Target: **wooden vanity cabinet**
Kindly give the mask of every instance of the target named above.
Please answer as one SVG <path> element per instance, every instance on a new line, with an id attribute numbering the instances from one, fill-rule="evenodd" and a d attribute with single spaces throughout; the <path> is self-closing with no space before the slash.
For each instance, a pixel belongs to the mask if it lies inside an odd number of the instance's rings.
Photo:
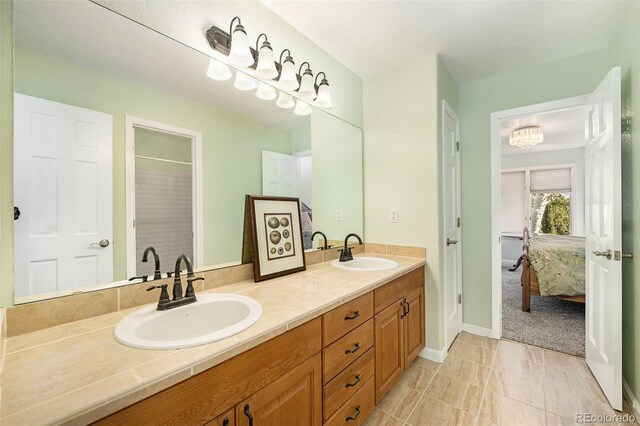
<path id="1" fill-rule="evenodd" d="M 226 412 L 207 424 L 207 426 L 236 426 L 235 415 L 235 409 L 231 409 Z"/>
<path id="2" fill-rule="evenodd" d="M 375 371 L 375 402 L 379 403 L 425 346 L 425 321 L 424 268 L 420 268 L 379 288 L 374 291 L 376 312 L 374 320 L 376 370 Z"/>

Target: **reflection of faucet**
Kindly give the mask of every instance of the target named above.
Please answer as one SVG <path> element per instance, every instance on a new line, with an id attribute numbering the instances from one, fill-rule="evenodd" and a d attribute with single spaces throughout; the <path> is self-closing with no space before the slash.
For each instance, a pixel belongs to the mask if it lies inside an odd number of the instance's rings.
<path id="1" fill-rule="evenodd" d="M 155 268 L 154 275 L 154 280 L 157 280 L 162 278 L 160 268 L 160 259 L 158 254 L 155 248 L 153 247 L 147 247 L 143 254 L 143 255 L 141 262 L 146 263 L 148 260 L 148 255 L 150 251 L 154 257 Z"/>
<path id="2" fill-rule="evenodd" d="M 344 262 L 353 260 L 352 249 L 353 248 L 348 247 L 348 242 L 349 238 L 353 236 L 353 237 L 357 238 L 358 241 L 361 246 L 363 244 L 362 240 L 358 235 L 354 233 L 349 233 L 346 237 L 344 241 L 344 248 L 340 250 L 339 249 L 340 254 L 340 258 L 339 260 L 340 262 Z"/>
<path id="3" fill-rule="evenodd" d="M 327 245 L 327 239 L 326 235 L 322 232 L 321 231 L 317 231 L 312 234 L 311 238 L 312 242 L 314 237 L 315 237 L 315 235 L 319 234 L 323 237 L 324 241 L 324 243 L 323 247 L 320 247 L 320 250 L 326 250 L 332 247 L 329 245 Z"/>
<path id="4" fill-rule="evenodd" d="M 192 282 L 205 279 L 202 277 L 196 278 L 194 273 L 192 264 L 190 260 L 186 255 L 182 254 L 177 258 L 175 266 L 173 292 L 173 299 L 169 300 L 167 289 L 167 284 L 160 285 L 147 288 L 147 292 L 157 288 L 161 288 L 161 293 L 157 308 L 159 310 L 165 310 L 195 302 L 197 300 Z M 187 283 L 188 283 L 184 297 L 182 294 L 182 284 L 180 274 L 180 267 L 183 261 L 187 268 Z"/>

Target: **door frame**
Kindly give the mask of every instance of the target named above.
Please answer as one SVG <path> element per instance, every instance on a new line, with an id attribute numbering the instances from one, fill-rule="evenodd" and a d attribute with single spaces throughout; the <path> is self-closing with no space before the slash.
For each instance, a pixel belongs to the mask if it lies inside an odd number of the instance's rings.
<path id="1" fill-rule="evenodd" d="M 501 201 L 501 149 L 500 124 L 501 120 L 516 118 L 540 113 L 561 111 L 578 107 L 585 107 L 589 102 L 589 94 L 574 97 L 524 106 L 491 113 L 490 117 L 491 127 L 491 236 L 491 263 L 492 271 L 491 275 L 492 301 L 491 315 L 492 319 L 491 337 L 499 340 L 502 336 L 502 276 L 501 243 L 500 211 Z"/>
<path id="2" fill-rule="evenodd" d="M 444 165 L 445 161 L 445 140 L 446 136 L 444 131 L 446 116 L 449 115 L 455 122 L 457 140 L 459 145 L 460 137 L 460 120 L 457 114 L 444 98 L 442 100 L 441 106 L 442 112 L 440 147 L 440 168 L 442 183 L 444 186 L 445 169 Z M 447 320 L 446 309 L 445 305 L 447 300 L 447 296 L 452 289 L 447 285 L 448 279 L 444 265 L 446 248 L 444 232 L 444 220 L 442 220 L 440 226 L 441 235 L 440 242 L 440 251 L 443 255 L 441 256 L 440 267 L 442 274 L 442 280 L 444 288 L 443 297 L 442 322 L 444 329 L 444 334 L 445 351 L 448 351 Z M 463 289 L 462 268 L 462 237 L 461 226 L 458 229 L 458 246 L 457 244 L 458 256 L 457 269 L 459 279 L 453 297 L 457 297 L 456 294 L 462 294 Z M 461 218 L 462 209 L 461 204 L 461 170 L 460 151 L 456 156 L 457 167 L 457 175 L 456 196 L 458 200 L 456 213 L 458 218 Z M 459 302 L 458 317 L 458 334 L 463 330 L 463 304 Z M 441 203 L 443 216 L 446 194 L 441 190 Z"/>
<path id="3" fill-rule="evenodd" d="M 191 140 L 192 178 L 192 209 L 193 213 L 192 226 L 194 237 L 194 268 L 203 267 L 204 236 L 203 213 L 203 181 L 202 158 L 202 133 L 197 131 L 133 116 L 125 115 L 125 151 L 126 160 L 125 173 L 126 195 L 126 242 L 127 276 L 135 276 L 137 260 L 136 255 L 136 230 L 134 225 L 135 213 L 135 129 L 140 128 L 184 137 Z"/>

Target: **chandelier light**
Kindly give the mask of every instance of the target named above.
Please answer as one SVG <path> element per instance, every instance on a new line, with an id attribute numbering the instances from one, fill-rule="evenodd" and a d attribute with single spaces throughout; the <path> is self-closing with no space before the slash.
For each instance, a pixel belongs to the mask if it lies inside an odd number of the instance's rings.
<path id="1" fill-rule="evenodd" d="M 518 147 L 524 150 L 529 149 L 538 144 L 543 142 L 544 138 L 543 129 L 538 126 L 526 126 L 513 130 L 510 135 L 509 139 L 509 143 L 511 146 Z"/>

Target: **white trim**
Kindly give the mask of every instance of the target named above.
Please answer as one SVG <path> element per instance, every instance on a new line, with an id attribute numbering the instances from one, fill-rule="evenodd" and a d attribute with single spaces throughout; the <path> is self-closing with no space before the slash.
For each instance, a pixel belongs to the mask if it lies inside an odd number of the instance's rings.
<path id="1" fill-rule="evenodd" d="M 632 392 L 628 384 L 623 377 L 623 394 L 628 403 L 632 406 L 633 412 L 636 418 L 637 422 L 640 417 L 640 404 Z"/>
<path id="2" fill-rule="evenodd" d="M 462 330 L 469 333 L 485 337 L 492 337 L 492 329 L 478 326 L 472 324 L 464 323 L 462 325 Z"/>
<path id="3" fill-rule="evenodd" d="M 192 147 L 191 151 L 192 155 L 191 163 L 192 167 L 193 201 L 194 267 L 203 267 L 204 257 L 203 191 L 202 144 L 203 138 L 201 132 L 132 116 L 126 114 L 125 119 L 126 170 L 125 168 L 126 190 L 126 242 L 127 276 L 134 276 L 136 272 L 136 235 L 133 223 L 135 216 L 135 128 L 142 128 L 177 135 L 191 139 Z"/>
<path id="4" fill-rule="evenodd" d="M 426 347 L 418 354 L 418 356 L 429 360 L 435 362 L 439 363 L 443 363 L 447 356 L 447 350 L 443 348 L 439 350 Z"/>
<path id="5" fill-rule="evenodd" d="M 492 284 L 492 304 L 491 308 L 492 322 L 492 337 L 498 339 L 502 336 L 501 319 L 502 314 L 501 297 L 501 244 L 500 240 L 501 234 L 500 220 L 501 164 L 501 149 L 500 124 L 501 120 L 536 114 L 543 112 L 560 111 L 583 106 L 587 104 L 589 99 L 588 95 L 579 96 L 491 113 L 490 119 L 491 123 L 491 234 Z"/>
<path id="6" fill-rule="evenodd" d="M 455 122 L 457 141 L 460 142 L 460 120 L 458 116 L 451 106 L 443 98 L 441 103 L 442 111 L 441 129 L 440 142 L 440 175 L 441 180 L 440 184 L 442 187 L 444 180 L 444 164 L 445 160 L 444 139 L 444 132 L 446 116 L 450 116 Z M 439 265 L 442 272 L 442 284 L 444 288 L 442 299 L 446 300 L 445 292 L 447 291 L 444 262 L 446 249 L 444 233 L 444 220 L 441 220 L 439 225 L 440 245 L 440 254 Z M 457 291 L 453 294 L 462 294 L 463 290 L 462 261 L 462 235 L 461 228 L 457 229 L 457 246 L 458 254 L 457 273 L 459 278 Z M 461 173 L 460 152 L 456 154 L 457 182 L 456 189 L 457 207 L 457 217 L 461 219 Z M 448 343 L 446 310 L 443 307 L 441 314 L 441 335 L 444 337 L 445 347 Z M 459 304 L 458 315 L 458 323 L 459 325 L 458 334 L 462 331 L 463 317 L 463 304 Z M 445 199 L 445 192 L 441 186 L 440 195 L 441 215 L 444 211 Z"/>

